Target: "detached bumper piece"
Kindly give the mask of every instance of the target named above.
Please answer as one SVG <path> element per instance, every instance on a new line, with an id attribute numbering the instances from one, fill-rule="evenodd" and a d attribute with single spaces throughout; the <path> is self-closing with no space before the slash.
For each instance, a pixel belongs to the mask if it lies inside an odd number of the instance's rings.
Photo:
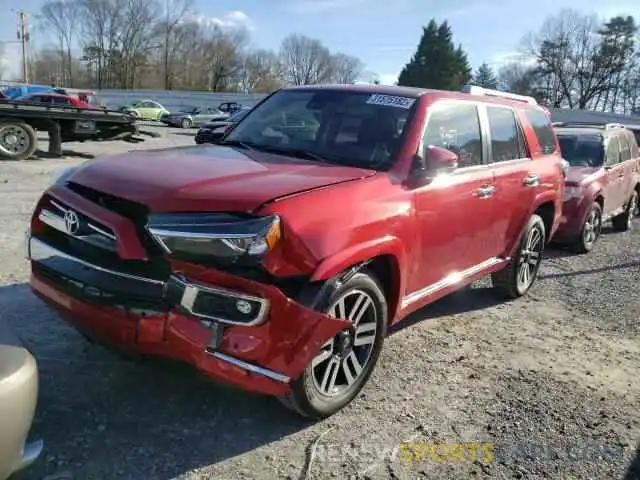
<path id="1" fill-rule="evenodd" d="M 267 299 L 230 290 L 190 282 L 184 277 L 172 275 L 165 281 L 130 274 L 99 266 L 64 252 L 28 235 L 27 240 L 27 257 L 32 263 L 32 287 L 38 295 L 80 330 L 118 348 L 130 349 L 153 355 L 172 357 L 193 363 L 204 372 L 245 389 L 272 394 L 280 394 L 288 389 L 289 376 L 219 351 L 226 326 L 259 327 L 267 318 L 270 303 Z M 247 373 L 264 377 L 264 382 L 245 377 Z M 238 379 L 238 368 L 246 374 Z M 280 388 L 268 382 L 281 384 Z M 221 368 L 220 363 L 228 365 Z"/>

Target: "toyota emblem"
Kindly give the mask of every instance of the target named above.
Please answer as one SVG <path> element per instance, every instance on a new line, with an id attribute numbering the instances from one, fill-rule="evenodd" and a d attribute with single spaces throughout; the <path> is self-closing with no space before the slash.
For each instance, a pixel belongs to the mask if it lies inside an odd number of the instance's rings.
<path id="1" fill-rule="evenodd" d="M 64 220 L 66 229 L 69 234 L 74 235 L 80 230 L 80 220 L 78 216 L 74 211 L 68 210 L 64 216 Z"/>

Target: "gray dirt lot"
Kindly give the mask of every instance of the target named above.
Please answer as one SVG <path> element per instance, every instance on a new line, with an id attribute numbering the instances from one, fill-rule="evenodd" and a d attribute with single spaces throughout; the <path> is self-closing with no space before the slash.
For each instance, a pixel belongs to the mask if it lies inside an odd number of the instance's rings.
<path id="1" fill-rule="evenodd" d="M 83 160 L 73 157 L 61 160 L 48 159 L 0 163 L 0 261 L 0 319 L 8 323 L 38 358 L 41 378 L 39 406 L 32 434 L 45 438 L 46 453 L 28 474 L 26 479 L 196 479 L 359 478 L 381 479 L 452 478 L 640 478 L 640 454 L 634 451 L 640 438 L 640 341 L 640 252 L 640 219 L 631 233 L 606 233 L 592 254 L 577 256 L 549 249 L 539 281 L 527 297 L 510 303 L 498 303 L 482 281 L 471 290 L 453 295 L 421 311 L 389 336 L 379 364 L 363 394 L 348 408 L 319 424 L 301 420 L 284 410 L 275 399 L 246 394 L 208 381 L 174 365 L 128 362 L 85 340 L 33 297 L 27 285 L 28 269 L 22 253 L 22 239 L 33 204 L 57 170 Z M 154 148 L 193 143 L 184 131 L 159 128 L 164 137 L 136 145 L 117 143 L 64 145 L 69 151 L 96 155 L 139 148 Z M 443 458 L 447 444 L 493 443 L 496 459 L 486 465 L 482 454 L 474 462 L 470 455 Z M 415 442 L 416 449 L 446 443 L 418 461 L 405 462 L 397 450 L 401 442 Z"/>

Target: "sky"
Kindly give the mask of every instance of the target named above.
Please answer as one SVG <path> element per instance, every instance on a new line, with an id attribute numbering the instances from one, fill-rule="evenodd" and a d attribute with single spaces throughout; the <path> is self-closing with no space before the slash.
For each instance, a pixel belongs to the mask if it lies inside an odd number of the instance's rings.
<path id="1" fill-rule="evenodd" d="M 593 13 L 605 18 L 620 14 L 631 14 L 640 20 L 640 0 L 597 0 L 589 3 L 582 0 L 394 0 L 261 0 L 194 0 L 199 14 L 229 28 L 245 27 L 250 29 L 252 46 L 258 48 L 277 49 L 282 39 L 291 33 L 300 33 L 319 39 L 333 52 L 339 51 L 358 57 L 364 61 L 368 70 L 377 74 L 383 84 L 392 84 L 405 64 L 414 52 L 422 32 L 422 28 L 432 17 L 439 21 L 448 20 L 452 28 L 455 42 L 460 43 L 467 52 L 473 68 L 485 62 L 497 69 L 507 61 L 517 56 L 520 43 L 526 33 L 538 30 L 548 15 L 556 13 L 563 8 L 572 8 L 585 13 Z M 16 40 L 17 11 L 21 9 L 36 14 L 45 0 L 0 0 L 0 42 Z M 9 70 L 14 75 L 19 74 L 19 45 L 6 42 L 4 56 L 0 62 L 0 69 Z M 33 47 L 41 46 L 48 41 L 38 30 L 38 21 L 33 19 Z"/>

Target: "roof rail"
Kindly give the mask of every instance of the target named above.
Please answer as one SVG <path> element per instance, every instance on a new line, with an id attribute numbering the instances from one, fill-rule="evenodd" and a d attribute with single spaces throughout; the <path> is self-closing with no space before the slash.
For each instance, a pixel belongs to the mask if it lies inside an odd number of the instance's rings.
<path id="1" fill-rule="evenodd" d="M 474 85 L 466 84 L 468 85 L 464 85 L 461 91 L 472 95 L 485 96 L 490 96 L 513 100 L 535 105 L 539 104 L 533 97 L 529 96 L 519 95 L 517 94 L 490 89 Z"/>
<path id="2" fill-rule="evenodd" d="M 586 127 L 603 129 L 607 130 L 625 128 L 625 126 L 619 123 L 607 123 L 592 121 L 593 122 L 585 121 L 567 121 L 563 122 L 553 122 L 552 125 L 554 127 Z"/>

